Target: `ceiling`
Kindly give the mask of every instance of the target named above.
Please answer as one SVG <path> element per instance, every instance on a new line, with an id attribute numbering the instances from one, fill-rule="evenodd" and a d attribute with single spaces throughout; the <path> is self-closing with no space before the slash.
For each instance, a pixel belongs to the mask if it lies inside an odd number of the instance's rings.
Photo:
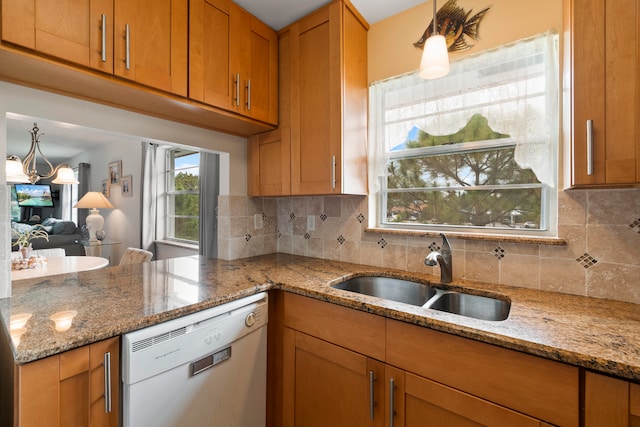
<path id="1" fill-rule="evenodd" d="M 7 155 L 13 154 L 23 158 L 27 153 L 30 146 L 31 136 L 29 132 L 33 127 L 34 122 L 38 123 L 41 149 L 45 155 L 54 166 L 89 150 L 94 149 L 104 144 L 114 144 L 133 141 L 139 142 L 140 138 L 74 125 L 38 118 L 15 114 L 8 114 L 7 119 Z M 332 1 L 330 0 L 233 0 L 238 4 L 276 30 L 280 29 L 320 7 Z M 353 4 L 370 24 L 374 23 L 418 5 L 429 0 L 350 0 Z"/>
<path id="2" fill-rule="evenodd" d="M 238 4 L 274 29 L 278 30 L 326 4 L 330 3 L 331 0 L 235 0 L 233 1 Z M 428 0 L 351 0 L 351 2 L 356 8 L 370 24 L 374 23 L 413 7 L 426 2 Z"/>
<path id="3" fill-rule="evenodd" d="M 112 146 L 133 141 L 139 143 L 141 138 L 75 125 L 28 116 L 11 113 L 7 113 L 7 155 L 16 155 L 23 160 L 29 149 L 31 142 L 31 136 L 30 132 L 36 122 L 39 129 L 40 148 L 48 160 L 55 166 L 85 152 L 105 144 L 111 144 Z"/>

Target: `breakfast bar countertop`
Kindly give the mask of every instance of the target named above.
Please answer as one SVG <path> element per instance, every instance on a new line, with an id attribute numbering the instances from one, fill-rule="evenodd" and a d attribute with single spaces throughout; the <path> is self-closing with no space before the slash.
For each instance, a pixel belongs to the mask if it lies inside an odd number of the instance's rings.
<path id="1" fill-rule="evenodd" d="M 279 289 L 422 326 L 640 382 L 640 305 L 515 287 L 466 281 L 454 281 L 448 287 L 481 295 L 498 296 L 511 300 L 510 316 L 504 321 L 480 320 L 335 289 L 330 286 L 352 276 L 383 275 L 437 284 L 438 279 L 431 275 L 283 254 L 273 254 L 229 261 L 192 256 L 19 281 L 12 282 L 12 297 L 0 300 L 0 314 L 7 333 L 11 316 L 26 313 L 32 314 L 17 347 L 13 347 L 15 363 L 23 364 L 71 349 L 152 325 L 269 289 Z M 66 310 L 78 311 L 69 330 L 57 333 L 50 318 L 52 314 Z"/>

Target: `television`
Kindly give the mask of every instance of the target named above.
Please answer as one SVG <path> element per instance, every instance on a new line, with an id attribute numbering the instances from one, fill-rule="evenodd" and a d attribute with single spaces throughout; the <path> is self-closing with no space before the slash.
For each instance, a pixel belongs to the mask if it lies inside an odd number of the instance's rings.
<path id="1" fill-rule="evenodd" d="M 52 207 L 54 206 L 50 184 L 14 184 L 19 207 Z"/>

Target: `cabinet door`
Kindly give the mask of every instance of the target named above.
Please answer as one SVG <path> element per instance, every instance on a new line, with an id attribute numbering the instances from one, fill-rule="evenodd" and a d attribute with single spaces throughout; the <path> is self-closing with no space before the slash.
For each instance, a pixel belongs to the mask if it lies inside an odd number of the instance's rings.
<path id="1" fill-rule="evenodd" d="M 38 0 L 32 1 L 11 0 L 2 2 L 2 40 L 14 43 L 57 58 L 110 73 L 113 73 L 113 0 L 64 0 L 56 1 Z"/>
<path id="2" fill-rule="evenodd" d="M 190 6 L 190 19 L 189 40 L 190 44 L 189 71 L 189 98 L 214 106 L 228 110 L 234 102 L 235 85 L 231 76 L 230 66 L 231 46 L 230 41 L 231 21 L 230 12 L 231 2 L 227 0 L 192 0 Z"/>
<path id="3" fill-rule="evenodd" d="M 359 354 L 293 330 L 285 328 L 285 395 L 284 400 L 285 412 L 284 417 L 286 426 L 324 427 L 328 426 L 347 427 L 384 425 L 383 412 L 383 388 L 384 368 L 383 364 Z"/>
<path id="4" fill-rule="evenodd" d="M 539 427 L 543 425 L 540 421 L 446 386 L 406 372 L 403 382 L 396 383 L 395 404 L 398 422 L 394 424 L 412 427 L 446 426 L 451 427 L 497 426 L 518 426 Z M 403 374 L 396 369 L 390 376 L 398 378 Z"/>
<path id="5" fill-rule="evenodd" d="M 339 181 L 341 158 L 341 99 L 341 51 L 340 41 L 341 11 L 342 3 L 336 2 L 300 20 L 291 27 L 290 35 L 292 64 L 291 69 L 292 100 L 291 111 L 291 180 L 292 194 L 329 194 L 340 191 Z"/>
<path id="6" fill-rule="evenodd" d="M 38 426 L 63 426 L 117 427 L 119 418 L 119 338 L 116 337 L 87 346 L 82 347 L 24 365 L 18 366 L 18 410 L 17 414 L 19 425 L 23 427 Z M 105 369 L 109 369 L 105 361 L 105 353 L 110 353 L 110 387 L 105 387 Z M 108 409 L 105 404 L 105 396 L 109 395 L 110 390 L 111 405 Z"/>
<path id="7" fill-rule="evenodd" d="M 248 196 L 274 196 L 290 194 L 290 129 L 282 127 L 273 131 L 251 136 L 248 140 Z"/>
<path id="8" fill-rule="evenodd" d="M 623 380 L 587 371 L 585 375 L 585 408 L 585 427 L 593 427 L 605 425 L 615 427 L 640 427 L 640 385 L 627 382 Z"/>
<path id="9" fill-rule="evenodd" d="M 573 186 L 629 184 L 640 182 L 640 48 L 640 12 L 638 3 L 634 0 L 572 0 L 572 24 L 573 134 Z M 591 147 L 588 141 L 587 121 L 591 121 L 593 127 Z"/>
<path id="10" fill-rule="evenodd" d="M 187 96 L 187 78 L 188 0 L 115 0 L 115 57 L 114 70 L 116 75 L 151 87 L 183 96 Z"/>
<path id="11" fill-rule="evenodd" d="M 246 114 L 255 119 L 274 124 L 278 124 L 278 37 L 276 32 L 256 18 L 251 16 L 248 34 L 250 49 L 250 62 L 248 79 L 245 83 L 245 102 Z"/>
<path id="12" fill-rule="evenodd" d="M 93 427 L 117 427 L 119 422 L 120 415 L 119 394 L 119 379 L 120 369 L 119 356 L 120 352 L 119 341 L 119 337 L 115 337 L 110 339 L 98 342 L 91 345 L 89 351 L 89 394 L 91 397 L 89 408 L 90 414 L 90 425 Z M 110 381 L 109 385 L 104 383 L 108 377 Z"/>

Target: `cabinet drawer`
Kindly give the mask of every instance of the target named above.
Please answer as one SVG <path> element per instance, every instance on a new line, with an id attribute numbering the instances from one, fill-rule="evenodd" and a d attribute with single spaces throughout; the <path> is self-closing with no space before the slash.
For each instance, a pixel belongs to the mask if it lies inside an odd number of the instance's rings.
<path id="1" fill-rule="evenodd" d="M 562 426 L 579 425 L 579 369 L 573 367 L 534 356 L 392 320 L 387 320 L 386 359 L 387 363 L 427 378 L 545 421 Z"/>
<path id="2" fill-rule="evenodd" d="M 385 353 L 385 319 L 375 315 L 289 293 L 284 294 L 284 326 L 285 326 L 379 360 L 384 361 Z"/>

